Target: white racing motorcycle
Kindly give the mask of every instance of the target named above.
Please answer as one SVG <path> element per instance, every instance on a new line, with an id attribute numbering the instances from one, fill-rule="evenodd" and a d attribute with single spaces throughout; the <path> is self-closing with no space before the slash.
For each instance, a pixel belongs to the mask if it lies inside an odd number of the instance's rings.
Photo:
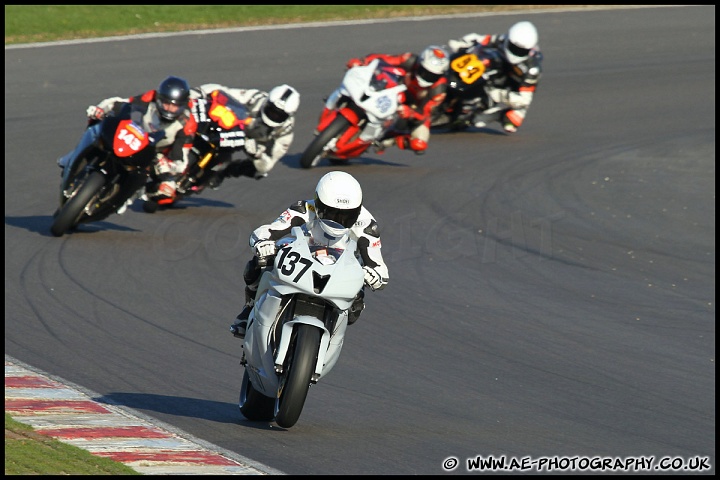
<path id="1" fill-rule="evenodd" d="M 349 69 L 344 76 L 341 86 L 332 93 L 326 101 L 315 131 L 315 136 L 301 156 L 300 163 L 303 168 L 310 168 L 317 165 L 323 158 L 328 158 L 332 164 L 342 164 L 353 158 L 359 157 L 378 141 L 382 140 L 387 132 L 393 128 L 398 118 L 397 113 L 401 97 L 406 90 L 403 80 L 404 70 L 376 59 L 367 66 L 357 66 Z"/>
<path id="2" fill-rule="evenodd" d="M 292 228 L 292 235 L 277 242 L 278 251 L 274 259 L 274 267 L 263 272 L 258 288 L 254 307 L 249 317 L 241 361 L 244 371 L 239 401 L 240 412 L 248 419 L 255 421 L 275 421 L 280 427 L 289 428 L 297 422 L 304 406 L 309 388 L 330 372 L 340 355 L 348 322 L 348 310 L 364 283 L 364 270 L 355 255 L 356 242 L 349 238 L 347 229 L 342 237 L 333 237 L 311 234 L 321 228 L 305 225 Z"/>

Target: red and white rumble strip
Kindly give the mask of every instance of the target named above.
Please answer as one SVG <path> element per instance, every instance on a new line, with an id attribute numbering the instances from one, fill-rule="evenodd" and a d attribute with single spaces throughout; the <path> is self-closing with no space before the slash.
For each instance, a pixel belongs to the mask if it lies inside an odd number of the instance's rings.
<path id="1" fill-rule="evenodd" d="M 171 432 L 169 428 L 162 428 L 155 422 L 132 413 L 125 408 L 93 401 L 89 395 L 38 372 L 6 355 L 5 360 L 5 411 L 15 420 L 32 426 L 37 432 L 89 451 L 95 455 L 109 458 L 124 463 L 140 473 L 148 475 L 254 475 L 283 474 L 278 471 L 251 461 L 236 460 L 239 456 L 202 441 L 182 432 Z"/>

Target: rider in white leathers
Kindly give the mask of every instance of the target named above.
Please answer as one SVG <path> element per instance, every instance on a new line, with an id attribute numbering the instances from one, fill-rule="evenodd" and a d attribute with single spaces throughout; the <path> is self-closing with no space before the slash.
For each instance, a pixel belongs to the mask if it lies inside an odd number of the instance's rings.
<path id="1" fill-rule="evenodd" d="M 347 173 L 339 171 L 333 171 L 324 175 L 317 184 L 314 199 L 298 201 L 287 209 L 272 223 L 260 226 L 251 234 L 249 244 L 254 250 L 255 254 L 245 267 L 244 278 L 246 285 L 246 304 L 230 328 L 231 332 L 239 338 L 244 338 L 249 315 L 252 309 L 262 271 L 258 261 L 276 253 L 276 241 L 288 235 L 293 227 L 305 224 L 318 225 L 331 236 L 339 236 L 338 228 L 333 228 L 330 222 L 335 222 L 350 230 L 350 237 L 357 242 L 356 254 L 361 260 L 365 274 L 365 284 L 374 291 L 383 289 L 389 281 L 388 269 L 382 257 L 379 226 L 372 214 L 362 205 L 362 189 L 356 179 Z M 348 324 L 354 323 L 364 308 L 364 288 L 358 294 L 350 309 Z"/>
<path id="2" fill-rule="evenodd" d="M 190 95 L 192 99 L 207 98 L 218 89 L 247 107 L 249 116 L 255 119 L 245 130 L 246 138 L 244 149 L 250 159 L 232 161 L 224 171 L 224 176 L 245 176 L 257 179 L 264 178 L 273 167 L 288 151 L 294 138 L 294 116 L 299 107 L 300 95 L 296 89 L 286 84 L 274 87 L 269 93 L 256 89 L 240 89 L 212 83 L 208 83 L 191 89 Z"/>
<path id="3" fill-rule="evenodd" d="M 542 71 L 541 65 L 543 56 L 538 45 L 538 35 L 536 27 L 530 21 L 522 21 L 514 24 L 507 33 L 498 35 L 492 34 L 483 35 L 471 32 L 458 40 L 449 40 L 448 45 L 453 52 L 465 51 L 480 47 L 496 48 L 501 51 L 504 58 L 504 67 L 502 72 L 494 77 L 492 84 L 488 88 L 488 94 L 494 105 L 484 111 L 476 112 L 473 120 L 474 126 L 481 128 L 492 122 L 499 122 L 506 133 L 514 133 L 522 125 L 538 85 Z"/>

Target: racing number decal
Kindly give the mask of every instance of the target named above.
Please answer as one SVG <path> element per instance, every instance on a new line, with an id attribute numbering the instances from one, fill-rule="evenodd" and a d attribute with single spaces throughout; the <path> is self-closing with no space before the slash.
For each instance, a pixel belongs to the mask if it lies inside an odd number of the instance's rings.
<path id="1" fill-rule="evenodd" d="M 141 146 L 141 140 L 137 137 L 135 133 L 131 133 L 131 132 L 125 129 L 121 129 L 118 135 L 118 139 L 122 141 L 134 151 L 138 151 Z"/>
<path id="2" fill-rule="evenodd" d="M 451 67 L 460 77 L 465 84 L 472 84 L 485 72 L 485 64 L 474 54 L 467 54 L 459 57 L 452 61 Z"/>
<path id="3" fill-rule="evenodd" d="M 131 156 L 144 148 L 148 143 L 148 139 L 147 135 L 141 126 L 135 124 L 130 120 L 122 120 L 119 125 L 113 141 L 113 150 L 116 155 L 123 158 Z"/>
<path id="4" fill-rule="evenodd" d="M 291 276 L 300 262 L 303 265 L 300 271 L 292 281 L 296 283 L 310 267 L 312 263 L 309 259 L 303 258 L 296 252 L 290 252 L 291 248 L 290 247 L 286 247 L 280 250 L 282 253 L 278 263 L 278 266 L 282 274 L 287 276 Z"/>
<path id="5" fill-rule="evenodd" d="M 223 105 L 213 104 L 209 112 L 210 118 L 215 121 L 221 126 L 226 129 L 229 129 L 236 125 L 236 123 L 238 120 L 234 112 Z"/>

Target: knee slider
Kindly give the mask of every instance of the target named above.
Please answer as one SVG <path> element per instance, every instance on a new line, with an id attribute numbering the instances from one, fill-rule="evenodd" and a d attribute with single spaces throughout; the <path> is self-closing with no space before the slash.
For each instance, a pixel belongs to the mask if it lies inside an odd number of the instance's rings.
<path id="1" fill-rule="evenodd" d="M 503 115 L 505 123 L 509 123 L 517 129 L 522 124 L 524 119 L 524 115 L 520 112 L 516 110 L 507 110 Z"/>
<path id="2" fill-rule="evenodd" d="M 426 150 L 428 145 L 426 141 L 418 138 L 414 138 L 410 140 L 410 148 L 415 151 L 422 151 Z"/>

